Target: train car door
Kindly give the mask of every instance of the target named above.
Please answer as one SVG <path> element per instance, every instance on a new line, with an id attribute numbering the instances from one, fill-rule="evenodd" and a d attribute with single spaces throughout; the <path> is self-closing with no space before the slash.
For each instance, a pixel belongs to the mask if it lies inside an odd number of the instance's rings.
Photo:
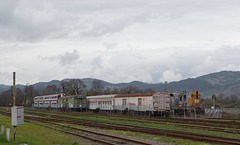
<path id="1" fill-rule="evenodd" d="M 142 98 L 138 98 L 138 106 L 142 106 Z"/>

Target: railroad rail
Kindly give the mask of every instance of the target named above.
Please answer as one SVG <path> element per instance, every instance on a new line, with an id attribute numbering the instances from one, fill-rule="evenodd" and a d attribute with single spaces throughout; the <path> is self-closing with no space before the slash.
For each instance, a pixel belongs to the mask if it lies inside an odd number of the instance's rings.
<path id="1" fill-rule="evenodd" d="M 97 132 L 84 129 L 77 128 L 75 127 L 71 127 L 67 125 L 65 125 L 59 124 L 54 122 L 57 122 L 52 120 L 54 119 L 50 119 L 50 120 L 45 118 L 33 117 L 25 116 L 25 121 L 29 122 L 42 126 L 58 131 L 76 136 L 78 136 L 92 141 L 95 142 L 106 145 L 110 145 L 125 144 L 130 144 L 128 143 L 135 145 L 133 144 L 144 145 L 152 145 L 152 143 L 149 143 L 138 140 L 117 136 L 112 135 L 104 133 Z M 44 122 L 45 123 L 50 123 L 56 125 L 61 126 L 65 128 L 71 129 L 75 131 L 82 131 L 80 132 L 88 133 L 87 135 L 78 133 L 71 131 L 51 126 L 44 124 L 42 124 Z M 0 114 L 7 116 L 11 116 L 9 115 L 11 114 L 7 113 L 0 112 Z M 92 137 L 91 138 L 92 134 L 99 136 L 97 137 Z M 42 123 L 40 123 L 32 122 L 34 121 L 38 121 L 43 122 Z M 105 139 L 102 139 L 103 137 Z M 101 139 L 99 139 L 100 137 Z"/>
<path id="2" fill-rule="evenodd" d="M 210 135 L 195 133 L 186 132 L 178 131 L 167 130 L 161 129 L 155 129 L 151 128 L 139 127 L 127 125 L 116 124 L 114 125 L 104 124 L 93 122 L 86 122 L 75 120 L 69 120 L 53 119 L 49 119 L 50 121 L 53 120 L 60 122 L 65 122 L 74 124 L 79 125 L 87 126 L 91 127 L 95 127 L 105 129 L 121 130 L 126 131 L 130 131 L 144 133 L 155 135 L 160 135 L 160 136 L 164 135 L 169 137 L 180 138 L 196 141 L 206 142 L 210 143 L 223 144 L 240 144 L 240 139 L 223 137 L 219 136 Z"/>
<path id="3" fill-rule="evenodd" d="M 208 142 L 208 143 L 225 144 L 240 144 L 240 139 L 218 136 L 203 134 L 186 132 L 169 130 L 159 129 L 150 128 L 142 127 L 131 126 L 129 125 L 115 124 L 109 125 L 111 124 L 106 124 L 93 122 L 78 120 L 74 119 L 70 117 L 57 116 L 53 116 L 50 118 L 43 118 L 46 120 L 54 122 L 65 122 L 73 124 L 87 126 L 92 127 L 96 127 L 104 129 L 113 129 L 117 130 L 130 131 L 144 133 L 156 135 L 164 135 L 170 137 L 180 138 L 187 139 L 195 141 Z M 40 118 L 38 117 L 29 116 L 25 118 L 31 117 L 29 118 Z M 55 119 L 57 118 L 61 117 L 60 118 L 62 119 Z"/>
<path id="4" fill-rule="evenodd" d="M 240 122 L 234 121 L 226 121 L 218 120 L 218 121 L 211 119 L 208 120 L 204 119 L 197 119 L 197 121 L 194 119 L 187 119 L 173 118 L 169 119 L 163 118 L 152 118 L 144 119 L 137 117 L 133 117 L 134 119 L 146 121 L 161 122 L 175 123 L 184 124 L 200 125 L 204 126 L 215 127 L 227 128 L 240 129 Z M 69 115 L 69 113 L 65 113 L 61 112 L 60 114 L 65 114 Z M 127 120 L 124 117 L 122 118 L 125 120 Z M 76 113 L 73 114 L 76 115 Z M 40 112 L 39 110 L 38 112 Z M 56 113 L 58 113 L 57 111 Z M 89 117 L 89 114 L 88 115 Z"/>
<path id="5" fill-rule="evenodd" d="M 137 119 L 139 120 L 134 120 L 134 122 L 141 122 L 148 123 L 163 124 L 163 122 L 166 123 L 172 123 L 172 125 L 184 127 L 188 127 L 200 129 L 203 129 L 211 131 L 225 132 L 226 133 L 239 134 L 240 132 L 240 130 L 237 128 L 240 128 L 240 126 L 236 125 L 223 126 L 222 124 L 209 124 L 209 122 L 205 123 L 199 123 L 199 121 L 193 120 L 187 120 L 187 122 L 183 122 L 186 120 L 182 120 L 176 119 L 178 120 L 160 119 L 149 120 Z M 130 119 L 112 119 L 113 121 L 117 120 L 122 121 L 133 121 Z M 47 115 L 37 113 L 29 112 L 31 114 L 42 116 L 46 116 Z M 101 122 L 99 121 L 95 122 L 97 123 Z M 85 119 L 81 121 L 86 121 Z M 60 118 L 62 118 L 61 116 Z M 92 122 L 94 122 L 93 120 Z M 227 127 L 227 131 L 226 129 Z M 191 121 L 193 122 L 190 122 Z M 202 126 L 199 126 L 200 125 Z"/>

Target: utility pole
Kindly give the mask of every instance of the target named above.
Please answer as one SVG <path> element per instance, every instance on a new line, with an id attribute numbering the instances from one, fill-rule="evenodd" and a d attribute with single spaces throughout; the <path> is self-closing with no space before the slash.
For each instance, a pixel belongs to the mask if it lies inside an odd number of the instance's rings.
<path id="1" fill-rule="evenodd" d="M 17 73 L 13 72 L 13 107 L 15 107 L 15 90 L 16 78 L 16 74 Z M 17 126 L 13 126 L 13 137 L 15 141 L 16 127 Z"/>
<path id="2" fill-rule="evenodd" d="M 16 80 L 15 82 L 16 77 L 16 73 L 14 71 L 13 74 L 13 108 L 15 105 L 15 84 Z"/>
<path id="3" fill-rule="evenodd" d="M 167 92 L 167 83 L 169 82 L 165 81 L 164 80 L 165 88 L 165 92 Z"/>
<path id="4" fill-rule="evenodd" d="M 13 130 L 13 137 L 15 141 L 16 130 L 17 126 L 25 124 L 24 123 L 24 108 L 20 106 L 14 106 L 16 105 L 15 102 L 15 90 L 16 78 L 16 74 L 17 73 L 13 72 L 13 107 L 11 109 L 11 115 Z"/>

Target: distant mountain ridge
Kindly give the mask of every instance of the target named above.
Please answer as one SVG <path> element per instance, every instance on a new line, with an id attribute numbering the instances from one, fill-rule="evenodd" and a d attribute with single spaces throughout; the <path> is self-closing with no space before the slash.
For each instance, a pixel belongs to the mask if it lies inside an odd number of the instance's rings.
<path id="1" fill-rule="evenodd" d="M 217 94 L 222 93 L 225 95 L 235 95 L 240 96 L 240 72 L 238 71 L 220 71 L 222 72 L 218 72 L 205 75 L 195 78 L 191 78 L 183 80 L 176 82 L 171 82 L 167 84 L 167 91 L 171 92 L 194 91 L 198 91 L 202 93 L 205 97 L 209 97 L 213 94 L 219 95 Z M 159 83 L 155 84 L 141 82 L 139 81 L 135 81 L 128 83 L 118 83 L 116 84 L 100 80 L 104 84 L 105 88 L 116 88 L 120 89 L 125 87 L 132 86 L 143 90 L 148 88 L 152 88 L 155 91 L 164 91 L 165 87 L 163 83 Z M 53 80 L 49 82 L 41 82 L 34 84 L 33 85 L 35 89 L 42 90 L 48 86 L 46 85 L 55 85 L 60 88 L 60 82 L 62 81 L 57 80 Z M 97 79 L 89 78 L 83 78 L 85 79 L 81 79 L 85 84 L 87 87 L 87 89 L 91 89 L 92 82 Z M 0 93 L 10 88 L 10 86 L 4 85 L 0 85 Z M 23 89 L 25 85 L 17 85 L 17 88 Z"/>

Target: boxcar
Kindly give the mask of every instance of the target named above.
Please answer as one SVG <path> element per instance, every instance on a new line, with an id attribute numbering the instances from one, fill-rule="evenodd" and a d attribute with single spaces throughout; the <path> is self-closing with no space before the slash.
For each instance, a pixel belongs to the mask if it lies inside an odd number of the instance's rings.
<path id="1" fill-rule="evenodd" d="M 86 97 L 84 97 L 80 95 L 73 95 L 71 96 L 64 96 L 59 98 L 59 102 L 58 104 L 60 108 L 68 110 L 81 111 L 87 110 L 86 109 L 87 106 L 86 101 Z"/>
<path id="2" fill-rule="evenodd" d="M 172 96 L 168 93 L 160 92 L 156 92 L 158 93 L 151 93 L 137 94 L 133 94 L 119 95 L 115 96 L 115 109 L 118 110 L 123 110 L 127 108 L 129 109 L 127 110 L 140 111 L 149 111 L 153 112 L 164 111 L 169 111 L 170 109 L 170 96 Z"/>
<path id="3" fill-rule="evenodd" d="M 111 95 L 104 95 L 92 96 L 88 96 L 86 97 L 88 102 L 88 109 L 92 110 L 95 109 L 99 108 L 101 110 L 110 110 L 108 111 L 114 110 L 114 97 L 117 95 L 113 94 Z"/>

